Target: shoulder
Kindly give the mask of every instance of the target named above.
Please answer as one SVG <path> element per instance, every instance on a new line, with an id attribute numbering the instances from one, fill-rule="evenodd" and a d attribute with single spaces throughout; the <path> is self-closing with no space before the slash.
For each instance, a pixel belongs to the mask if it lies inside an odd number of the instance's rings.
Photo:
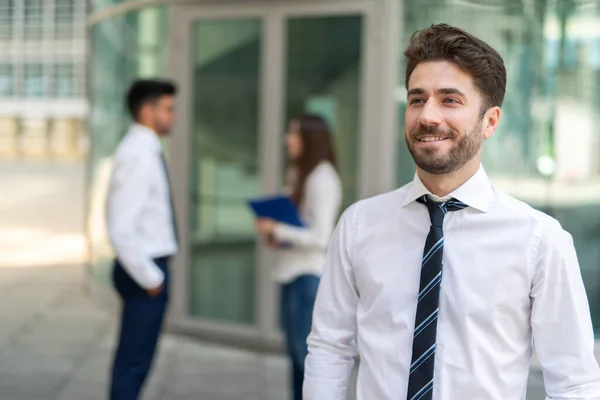
<path id="1" fill-rule="evenodd" d="M 494 191 L 495 197 L 494 206 L 500 211 L 508 213 L 517 218 L 523 218 L 531 220 L 533 222 L 556 227 L 560 225 L 558 221 L 549 215 L 535 208 L 521 200 L 515 198 L 507 193 L 500 190 L 494 187 Z"/>
<path id="2" fill-rule="evenodd" d="M 532 230 L 537 238 L 540 245 L 548 245 L 557 241 L 563 241 L 572 242 L 572 237 L 561 225 L 559 221 L 546 213 L 536 209 L 530 205 L 498 189 L 494 188 L 495 196 L 495 201 L 493 205 L 496 211 L 505 215 L 507 221 L 521 222 L 531 226 Z"/>
<path id="3" fill-rule="evenodd" d="M 335 179 L 339 180 L 339 175 L 337 171 L 333 165 L 329 162 L 322 162 L 317 165 L 309 175 L 307 179 L 309 180 L 322 179 Z"/>
<path id="4" fill-rule="evenodd" d="M 330 187 L 341 188 L 341 180 L 337 171 L 331 163 L 327 162 L 321 162 L 308 176 L 306 182 L 307 187 L 312 187 L 319 188 Z"/>
<path id="5" fill-rule="evenodd" d="M 153 150 L 142 145 L 129 137 L 125 137 L 115 151 L 112 163 L 113 167 L 113 175 L 152 175 L 160 168 L 160 155 Z"/>
<path id="6" fill-rule="evenodd" d="M 406 197 L 409 193 L 412 182 L 397 189 L 380 194 L 367 198 L 361 200 L 356 203 L 356 207 L 360 209 L 362 213 L 369 213 L 378 212 L 384 210 L 387 212 L 391 210 L 397 209 L 402 206 L 402 204 Z"/>
<path id="7" fill-rule="evenodd" d="M 126 162 L 130 161 L 143 162 L 150 162 L 156 159 L 158 160 L 160 155 L 159 154 L 160 148 L 156 149 L 156 144 L 152 142 L 151 138 L 141 134 L 134 129 L 130 129 L 118 144 L 114 154 L 115 162 L 117 160 Z"/>
<path id="8" fill-rule="evenodd" d="M 354 227 L 364 224 L 371 225 L 376 225 L 380 223 L 387 223 L 393 215 L 402 208 L 402 202 L 407 188 L 403 187 L 395 190 L 360 200 L 349 206 L 344 212 L 343 217 L 350 221 Z"/>

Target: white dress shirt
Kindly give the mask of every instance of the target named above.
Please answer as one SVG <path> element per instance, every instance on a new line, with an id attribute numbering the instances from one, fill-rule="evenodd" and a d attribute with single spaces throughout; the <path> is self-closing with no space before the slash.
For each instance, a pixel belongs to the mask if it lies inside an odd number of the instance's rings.
<path id="1" fill-rule="evenodd" d="M 449 195 L 469 205 L 467 209 L 447 213 L 444 222 L 443 276 L 440 297 L 433 400 L 524 400 L 533 339 L 537 356 L 542 367 L 547 397 L 553 400 L 600 399 L 600 370 L 594 356 L 594 339 L 589 308 L 571 236 L 554 219 L 495 189 L 481 167 L 474 177 Z M 331 241 L 313 315 L 313 329 L 308 339 L 309 353 L 306 362 L 304 394 L 306 400 L 346 400 L 347 379 L 356 355 L 360 356 L 357 389 L 358 400 L 397 400 L 406 398 L 423 249 L 430 227 L 430 218 L 426 207 L 414 200 L 429 192 L 416 175 L 413 182 L 395 191 L 358 202 L 344 213 Z"/>
<path id="2" fill-rule="evenodd" d="M 152 130 L 136 123 L 130 129 L 117 148 L 114 157 L 113 169 L 109 186 L 107 206 L 107 226 L 110 241 L 120 262 L 132 278 L 142 287 L 148 289 L 159 286 L 164 281 L 164 274 L 154 262 L 154 258 L 173 255 L 178 249 L 173 228 L 173 218 L 171 209 L 169 184 L 161 158 L 162 148 L 158 137 Z"/>
<path id="3" fill-rule="evenodd" d="M 275 273 L 275 278 L 278 282 L 285 283 L 290 282 L 300 275 L 307 274 L 321 276 L 327 247 L 340 211 L 342 196 L 341 182 L 338 174 L 334 167 L 328 162 L 322 162 L 310 173 L 305 182 L 304 197 L 299 207 L 298 212 L 306 227 L 297 227 L 280 223 L 276 224 L 274 235 L 278 241 L 290 244 L 292 246 L 277 250 L 277 261 Z"/>

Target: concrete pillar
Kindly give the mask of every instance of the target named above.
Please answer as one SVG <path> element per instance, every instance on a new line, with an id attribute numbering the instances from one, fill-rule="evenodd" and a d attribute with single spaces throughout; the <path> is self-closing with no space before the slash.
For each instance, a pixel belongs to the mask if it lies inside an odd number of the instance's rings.
<path id="1" fill-rule="evenodd" d="M 17 157 L 19 150 L 19 138 L 18 119 L 15 117 L 0 117 L 0 158 L 13 158 Z"/>
<path id="2" fill-rule="evenodd" d="M 55 158 L 66 159 L 71 159 L 79 157 L 79 141 L 80 125 L 78 120 L 67 118 L 58 118 L 52 121 L 51 128 L 50 143 L 49 147 L 51 156 Z"/>
<path id="3" fill-rule="evenodd" d="M 48 121 L 44 119 L 27 119 L 21 121 L 21 140 L 20 147 L 22 156 L 26 158 L 46 158 L 48 155 L 48 140 L 49 136 Z"/>

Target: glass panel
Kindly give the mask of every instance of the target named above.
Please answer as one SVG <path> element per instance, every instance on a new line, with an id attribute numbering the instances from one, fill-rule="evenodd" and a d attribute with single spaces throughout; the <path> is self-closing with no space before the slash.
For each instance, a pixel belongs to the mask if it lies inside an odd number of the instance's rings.
<path id="1" fill-rule="evenodd" d="M 600 238 L 600 159 L 600 36 L 600 2 L 578 0 L 537 0 L 525 2 L 520 0 L 474 1 L 450 4 L 432 0 L 405 3 L 404 37 L 433 23 L 444 22 L 458 26 L 478 36 L 499 51 L 505 62 L 508 74 L 507 89 L 500 126 L 496 135 L 484 144 L 483 165 L 497 187 L 557 218 L 574 239 L 597 333 L 600 334 L 600 248 L 597 243 Z M 404 144 L 404 116 L 406 93 L 404 85 L 397 89 L 399 113 L 397 184 L 401 185 L 411 180 L 414 173 L 413 162 Z M 400 81 L 404 82 L 404 58 L 401 62 Z"/>
<path id="2" fill-rule="evenodd" d="M 14 11 L 14 5 L 12 0 L 0 0 L 0 38 L 8 38 L 12 37 L 12 30 Z"/>
<path id="3" fill-rule="evenodd" d="M 359 128 L 361 121 L 360 102 L 362 35 L 363 16 L 333 16 L 312 18 L 289 18 L 287 28 L 287 73 L 286 122 L 292 117 L 303 112 L 309 112 L 318 114 L 325 118 L 333 131 L 343 187 L 343 209 L 357 199 L 358 149 Z"/>
<path id="4" fill-rule="evenodd" d="M 54 67 L 54 73 L 53 86 L 54 84 L 53 95 L 56 97 L 64 98 L 65 97 L 72 97 L 76 95 L 75 74 L 75 66 L 72 64 L 55 64 Z"/>
<path id="5" fill-rule="evenodd" d="M 73 34 L 74 22 L 75 7 L 74 0 L 55 0 L 55 26 L 56 36 L 60 38 L 67 37 L 71 36 Z"/>
<path id="6" fill-rule="evenodd" d="M 43 31 L 43 4 L 42 0 L 25 0 L 24 7 L 25 31 L 25 38 L 41 38 Z"/>
<path id="7" fill-rule="evenodd" d="M 44 70 L 43 65 L 39 64 L 27 64 L 24 68 L 23 95 L 25 97 L 43 97 L 46 92 L 46 77 L 44 74 Z"/>
<path id="8" fill-rule="evenodd" d="M 113 6 L 115 6 L 121 3 L 132 2 L 136 0 L 89 0 L 89 3 L 91 7 L 92 12 L 96 11 Z"/>
<path id="9" fill-rule="evenodd" d="M 0 97 L 10 97 L 13 93 L 13 66 L 9 64 L 0 64 Z"/>
<path id="10" fill-rule="evenodd" d="M 117 16 L 106 20 L 94 26 L 91 32 L 93 55 L 91 59 L 90 87 L 91 110 L 90 114 L 91 144 L 89 155 L 89 173 L 90 179 L 87 233 L 90 246 L 91 272 L 95 279 L 103 284 L 109 285 L 110 279 L 109 273 L 113 255 L 106 233 L 104 210 L 107 186 L 113 153 L 118 142 L 126 131 L 131 121 L 124 106 L 123 93 L 135 78 L 145 76 L 164 76 L 164 51 L 166 36 L 161 39 L 152 50 L 144 50 L 143 61 L 138 44 L 141 35 L 148 29 L 164 32 L 167 18 L 166 9 L 162 7 L 153 7 Z M 83 93 L 83 65 L 76 64 L 76 78 L 78 92 Z"/>
<path id="11" fill-rule="evenodd" d="M 193 316 L 247 323 L 255 322 L 255 286 L 256 272 L 255 236 L 252 217 L 245 202 L 250 197 L 260 195 L 258 155 L 258 131 L 261 41 L 261 24 L 259 20 L 228 20 L 224 21 L 198 21 L 193 28 L 193 97 L 192 179 L 190 183 L 191 249 L 189 308 Z"/>

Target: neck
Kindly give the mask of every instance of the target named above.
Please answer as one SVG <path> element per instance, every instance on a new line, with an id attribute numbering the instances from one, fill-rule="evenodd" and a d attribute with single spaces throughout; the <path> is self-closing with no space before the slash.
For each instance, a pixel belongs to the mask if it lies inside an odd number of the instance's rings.
<path id="1" fill-rule="evenodd" d="M 433 194 L 439 197 L 445 197 L 469 180 L 478 171 L 480 164 L 480 159 L 472 160 L 456 171 L 446 174 L 431 174 L 417 167 L 417 174 L 425 187 Z"/>
<path id="2" fill-rule="evenodd" d="M 154 134 L 160 138 L 161 135 L 160 135 L 152 125 L 141 121 L 136 121 L 137 124 L 145 127 L 152 131 Z"/>

